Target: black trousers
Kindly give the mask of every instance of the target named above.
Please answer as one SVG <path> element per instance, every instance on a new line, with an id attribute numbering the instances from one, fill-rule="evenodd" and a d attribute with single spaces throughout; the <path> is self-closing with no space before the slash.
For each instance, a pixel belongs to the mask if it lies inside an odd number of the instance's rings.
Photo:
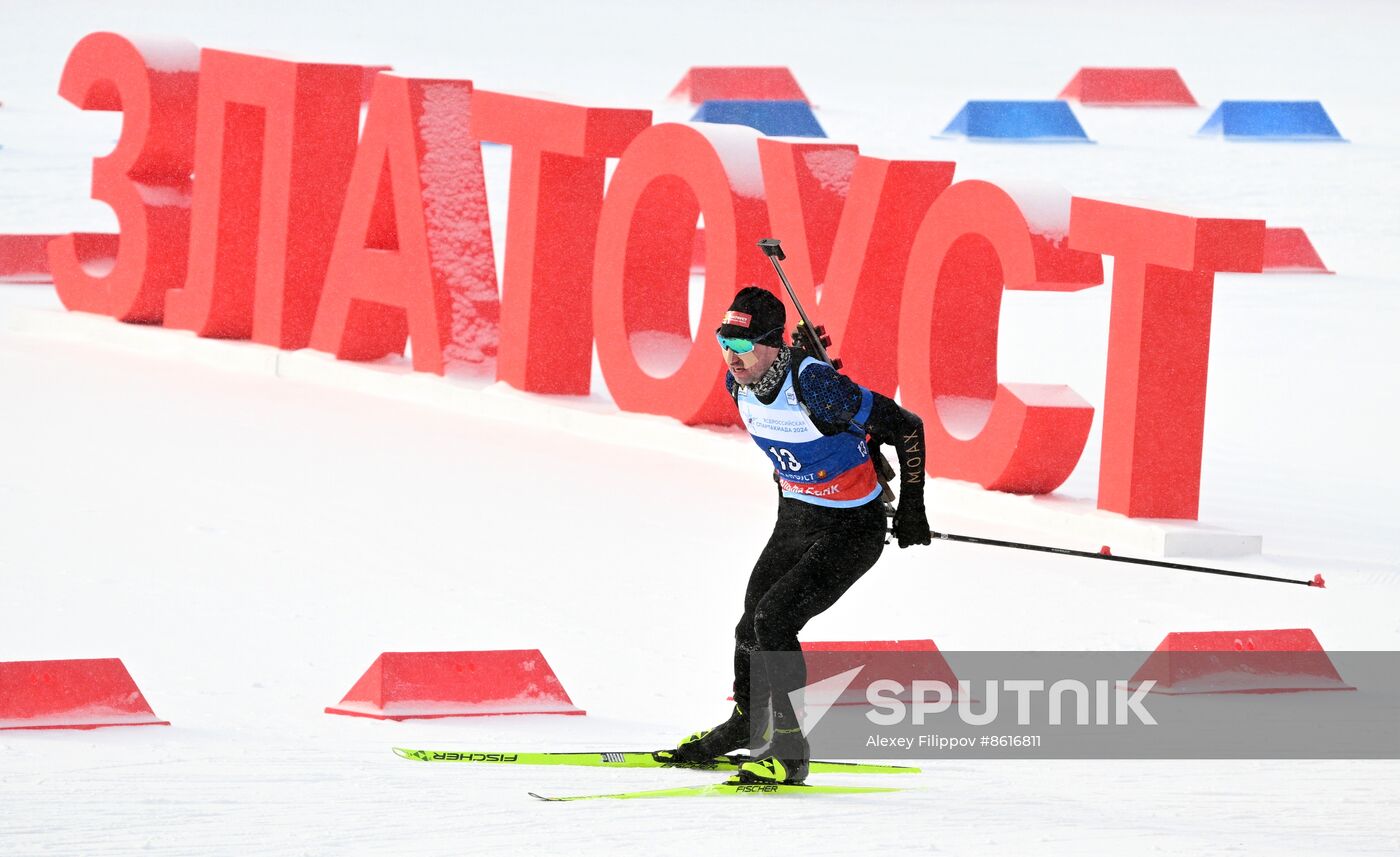
<path id="1" fill-rule="evenodd" d="M 806 684 L 806 672 L 797 637 L 807 622 L 833 605 L 880 558 L 887 529 L 884 509 L 878 499 L 855 508 L 830 508 L 780 496 L 777 520 L 772 534 L 752 571 L 745 594 L 744 613 L 736 628 L 734 697 L 744 712 L 765 708 L 768 700 L 752 696 L 751 687 L 757 683 L 759 695 L 766 686 L 772 701 L 776 727 L 792 728 L 797 724 L 788 693 Z M 751 725 L 757 733 L 765 726 L 756 722 Z"/>

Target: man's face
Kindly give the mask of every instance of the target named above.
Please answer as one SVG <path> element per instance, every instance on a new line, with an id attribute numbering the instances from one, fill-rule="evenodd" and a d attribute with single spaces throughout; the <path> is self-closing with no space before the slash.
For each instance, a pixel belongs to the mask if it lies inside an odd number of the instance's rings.
<path id="1" fill-rule="evenodd" d="M 740 384 L 752 384 L 762 377 L 775 360 L 779 352 L 778 347 L 761 344 L 755 344 L 752 351 L 745 353 L 737 353 L 721 346 L 723 355 L 730 371 Z"/>

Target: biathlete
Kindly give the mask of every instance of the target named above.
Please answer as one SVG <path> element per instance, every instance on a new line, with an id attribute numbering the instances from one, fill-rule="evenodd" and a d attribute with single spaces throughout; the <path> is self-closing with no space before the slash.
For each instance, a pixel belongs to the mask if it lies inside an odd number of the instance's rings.
<path id="1" fill-rule="evenodd" d="M 670 755 L 684 762 L 702 762 L 744 747 L 755 747 L 754 758 L 741 766 L 739 778 L 752 782 L 801 783 L 807 775 L 810 752 L 789 694 L 807 683 L 797 635 L 810 620 L 833 605 L 880 558 L 889 526 L 870 447 L 886 444 L 896 451 L 900 467 L 898 501 L 891 528 L 900 548 L 931 542 L 924 502 L 924 441 L 922 420 L 887 397 L 859 385 L 804 350 L 801 335 L 792 346 L 784 344 L 786 312 L 782 301 L 764 288 L 748 287 L 738 293 L 715 332 L 728 369 L 726 381 L 745 426 L 773 466 L 780 493 L 776 525 L 748 580 L 742 616 L 735 630 L 733 711 L 725 722 L 687 737 Z"/>

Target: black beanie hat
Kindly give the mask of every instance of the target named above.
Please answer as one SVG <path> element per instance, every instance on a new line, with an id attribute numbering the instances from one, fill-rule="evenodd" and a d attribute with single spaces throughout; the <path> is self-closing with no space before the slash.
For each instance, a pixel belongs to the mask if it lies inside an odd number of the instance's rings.
<path id="1" fill-rule="evenodd" d="M 760 344 L 778 347 L 783 343 L 783 333 L 786 320 L 786 310 L 781 300 L 768 290 L 754 285 L 739 291 L 723 317 L 718 333 L 724 337 L 750 339 Z"/>

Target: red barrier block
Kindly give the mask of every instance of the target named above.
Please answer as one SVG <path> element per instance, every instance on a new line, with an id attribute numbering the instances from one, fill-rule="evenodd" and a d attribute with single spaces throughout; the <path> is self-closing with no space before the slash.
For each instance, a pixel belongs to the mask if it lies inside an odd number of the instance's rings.
<path id="1" fill-rule="evenodd" d="M 47 244 L 58 235 L 7 234 L 0 236 L 0 283 L 46 283 L 52 281 L 47 254 Z"/>
<path id="2" fill-rule="evenodd" d="M 1259 272 L 1263 262 L 1264 221 L 1199 218 L 1077 197 L 1072 200 L 1069 245 L 1075 249 L 1115 256 L 1113 276 L 1097 508 L 1134 517 L 1196 519 L 1198 510 L 1214 277 L 1216 271 Z"/>
<path id="3" fill-rule="evenodd" d="M 469 81 L 410 79 L 381 72 L 375 77 L 375 87 L 354 162 L 309 346 L 348 360 L 373 360 L 404 351 L 411 335 L 414 370 L 443 374 L 448 363 L 481 364 L 495 356 L 499 337 L 500 306 L 479 141 L 471 135 L 472 86 Z"/>
<path id="4" fill-rule="evenodd" d="M 49 244 L 49 264 L 57 295 L 67 309 L 109 315 L 125 322 L 156 323 L 162 321 L 166 292 L 184 284 L 189 237 L 199 49 L 189 41 L 130 38 L 111 33 L 94 33 L 80 40 L 67 58 L 58 93 L 81 110 L 118 111 L 122 114 L 122 133 L 111 153 L 93 160 L 91 198 L 109 204 L 117 217 L 121 239 L 114 264 L 92 271 L 85 265 L 77 236 L 63 236 Z"/>
<path id="5" fill-rule="evenodd" d="M 50 241 L 64 236 L 53 235 L 9 234 L 0 236 L 0 283 L 51 283 L 53 279 L 50 267 L 47 248 Z M 84 270 L 95 275 L 100 275 L 115 265 L 118 248 L 118 235 L 109 233 L 73 233 L 75 253 Z"/>
<path id="6" fill-rule="evenodd" d="M 1322 690 L 1356 690 L 1344 682 L 1312 630 L 1304 629 L 1169 633 L 1129 681 L 1130 690 L 1149 680 L 1157 681 L 1149 692 L 1167 694 L 1246 693 L 1268 693 Z"/>
<path id="7" fill-rule="evenodd" d="M 899 328 L 898 378 L 903 405 L 924 417 L 929 475 L 976 482 L 991 490 L 1035 494 L 1052 492 L 1070 475 L 1083 451 L 1093 418 L 1093 406 L 1065 385 L 1000 383 L 997 373 L 997 347 L 1003 288 L 1028 288 L 1050 280 L 1062 266 L 1049 263 L 1055 254 L 1071 252 L 1065 243 L 1042 246 L 1039 252 L 1026 216 L 1009 194 L 988 182 L 966 181 L 951 186 L 929 208 L 910 248 Z"/>
<path id="8" fill-rule="evenodd" d="M 84 729 L 128 725 L 170 725 L 168 721 L 158 720 L 119 658 L 41 661 L 0 662 L 0 730 L 21 729 Z"/>
<path id="9" fill-rule="evenodd" d="M 539 650 L 521 650 L 453 652 L 386 652 L 381 654 L 337 706 L 325 708 L 325 713 L 394 720 L 471 716 L 534 714 L 584 715 L 585 711 L 576 708 Z"/>
<path id="10" fill-rule="evenodd" d="M 800 643 L 800 648 L 804 651 L 875 652 L 898 652 L 902 651 L 925 652 L 938 652 L 936 645 L 931 639 L 917 640 L 834 641 Z"/>
<path id="11" fill-rule="evenodd" d="M 866 705 L 869 685 L 881 679 L 892 679 L 911 689 L 915 680 L 944 682 L 951 690 L 950 702 L 957 699 L 958 681 L 949 664 L 931 639 L 918 640 L 809 642 L 799 644 L 806 655 L 808 686 L 825 679 L 873 662 L 879 665 L 878 671 L 863 670 L 831 704 L 838 705 Z M 905 702 L 911 701 L 911 694 L 907 691 L 899 696 Z M 902 653 L 903 657 L 892 657 L 891 653 Z"/>
<path id="12" fill-rule="evenodd" d="M 306 347 L 311 332 L 358 137 L 361 86 L 366 72 L 360 66 L 301 63 L 205 48 L 201 55 L 194 191 L 187 282 L 167 295 L 164 324 L 208 337 L 246 339 L 288 350 Z"/>
<path id="13" fill-rule="evenodd" d="M 808 101 L 790 70 L 784 66 L 761 67 L 719 66 L 715 67 L 691 67 L 670 94 L 670 98 L 688 98 L 690 103 L 696 105 L 709 100 L 765 100 Z"/>
<path id="14" fill-rule="evenodd" d="M 1078 71 L 1057 97 L 1061 99 L 1076 100 L 1082 104 L 1094 106 L 1196 106 L 1197 102 L 1175 68 L 1122 68 L 1084 67 Z"/>
<path id="15" fill-rule="evenodd" d="M 1266 227 L 1264 239 L 1263 272 L 1270 273 L 1294 272 L 1303 273 L 1335 273 L 1326 267 L 1303 229 L 1283 227 L 1278 228 Z"/>

